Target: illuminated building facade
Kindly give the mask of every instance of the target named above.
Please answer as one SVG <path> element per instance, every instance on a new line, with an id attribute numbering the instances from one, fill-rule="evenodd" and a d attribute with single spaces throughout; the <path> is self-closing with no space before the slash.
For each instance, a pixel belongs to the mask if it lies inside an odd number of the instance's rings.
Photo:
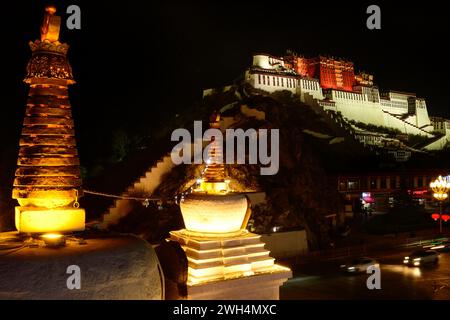
<path id="1" fill-rule="evenodd" d="M 355 75 L 353 62 L 333 58 L 324 56 L 309 58 L 302 57 L 292 53 L 289 55 L 284 57 L 287 66 L 291 68 L 300 76 L 318 79 L 321 87 L 324 89 L 332 89 L 348 91 L 353 91 L 353 87 L 356 85 L 372 85 L 373 76 L 363 73 Z"/>
<path id="2" fill-rule="evenodd" d="M 393 203 L 395 194 L 403 190 L 409 193 L 415 201 L 419 204 L 427 207 L 433 205 L 432 193 L 429 188 L 429 183 L 434 180 L 443 170 L 408 170 L 402 172 L 396 171 L 353 173 L 345 173 L 339 174 L 336 178 L 338 191 L 343 194 L 346 202 L 346 212 L 358 212 L 362 205 L 369 207 L 374 211 L 386 212 Z"/>
<path id="3" fill-rule="evenodd" d="M 434 131 L 435 125 L 429 116 L 426 101 L 412 93 L 389 90 L 382 93 L 374 83 L 372 75 L 365 73 L 355 73 L 353 62 L 322 56 L 308 59 L 289 52 L 285 57 L 277 57 L 266 54 L 254 54 L 252 66 L 245 73 L 245 81 L 255 88 L 269 92 L 287 90 L 299 97 L 302 102 L 312 105 L 319 105 L 324 111 L 338 113 L 346 120 L 356 122 L 395 129 L 406 135 L 419 135 L 430 138 L 437 138 L 422 148 L 426 150 L 438 150 L 444 148 L 450 140 L 450 133 L 440 136 L 436 135 Z"/>
<path id="4" fill-rule="evenodd" d="M 68 86 L 74 83 L 71 67 L 67 59 L 68 45 L 59 42 L 60 17 L 55 15 L 56 9 L 52 6 L 48 6 L 41 29 L 41 39 L 30 43 L 32 55 L 27 67 L 27 74 L 24 81 L 30 86 L 23 127 L 19 144 L 20 146 L 13 191 L 13 198 L 18 200 L 19 205 L 16 209 L 15 218 L 17 231 L 29 233 L 65 232 L 84 230 L 85 214 L 83 209 L 78 208 L 77 198 L 81 195 L 81 182 L 78 156 L 75 139 L 74 124 L 72 118 L 70 102 L 68 98 Z"/>

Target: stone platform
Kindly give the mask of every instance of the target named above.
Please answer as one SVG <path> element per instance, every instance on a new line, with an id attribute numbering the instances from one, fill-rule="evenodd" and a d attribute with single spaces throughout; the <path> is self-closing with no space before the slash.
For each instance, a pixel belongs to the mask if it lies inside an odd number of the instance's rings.
<path id="1" fill-rule="evenodd" d="M 290 269 L 274 263 L 274 258 L 269 256 L 269 251 L 264 248 L 264 243 L 260 241 L 261 236 L 242 230 L 235 234 L 227 236 L 209 235 L 200 235 L 184 230 L 170 232 L 170 240 L 178 242 L 186 254 L 188 263 L 187 294 L 187 299 L 279 299 L 279 288 L 292 274 Z"/>
<path id="2" fill-rule="evenodd" d="M 156 255 L 153 248 L 145 241 L 137 237 L 124 235 L 102 237 L 86 236 L 84 245 L 75 239 L 67 238 L 66 247 L 54 248 L 44 247 L 43 241 L 38 241 L 38 247 L 20 246 L 20 242 L 15 243 L 5 241 L 6 238 L 13 238 L 15 233 L 0 233 L 0 299 L 78 299 L 85 300 L 116 299 L 163 299 L 163 275 Z M 70 265 L 80 266 L 81 275 L 81 288 L 69 290 L 67 286 L 67 279 L 72 275 L 66 271 Z"/>

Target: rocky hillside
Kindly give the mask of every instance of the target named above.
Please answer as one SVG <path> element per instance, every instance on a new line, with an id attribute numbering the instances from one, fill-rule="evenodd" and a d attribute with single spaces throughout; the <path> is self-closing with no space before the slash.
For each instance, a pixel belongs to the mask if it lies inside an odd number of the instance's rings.
<path id="1" fill-rule="evenodd" d="M 221 109 L 223 119 L 229 121 L 232 127 L 245 129 L 250 128 L 280 129 L 280 168 L 278 174 L 271 176 L 261 176 L 258 165 L 233 165 L 226 168 L 233 188 L 238 191 L 259 190 L 267 193 L 267 206 L 253 208 L 253 226 L 257 232 L 267 232 L 274 226 L 293 227 L 304 227 L 307 231 L 310 248 L 319 248 L 327 246 L 329 242 L 329 226 L 326 222 L 326 215 L 342 212 L 342 200 L 336 189 L 336 182 L 334 176 L 336 169 L 350 168 L 375 161 L 375 156 L 358 142 L 342 127 L 336 123 L 326 114 L 319 110 L 315 110 L 302 103 L 288 92 L 280 92 L 270 95 L 244 87 L 235 86 L 223 91 L 217 90 L 203 100 L 203 109 L 210 113 L 215 109 Z M 122 219 L 115 230 L 139 233 L 151 241 L 162 240 L 169 230 L 182 227 L 182 219 L 177 205 L 167 202 L 161 207 L 151 206 L 145 209 L 137 202 L 134 213 Z M 170 172 L 155 192 L 168 201 L 172 201 L 174 196 L 187 190 L 194 182 L 201 172 L 201 166 L 191 165 L 180 165 Z M 247 110 L 257 110 L 264 113 L 264 119 L 257 119 L 242 112 L 243 108 Z"/>

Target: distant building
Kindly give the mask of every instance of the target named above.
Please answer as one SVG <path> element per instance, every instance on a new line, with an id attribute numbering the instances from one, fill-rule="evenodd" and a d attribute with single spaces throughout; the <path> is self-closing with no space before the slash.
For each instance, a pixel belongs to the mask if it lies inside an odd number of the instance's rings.
<path id="1" fill-rule="evenodd" d="M 434 131 L 437 132 L 447 135 L 449 135 L 450 131 L 450 120 L 439 117 L 431 117 L 431 120 Z"/>
<path id="2" fill-rule="evenodd" d="M 340 113 L 345 120 L 371 125 L 395 129 L 404 134 L 411 135 L 419 135 L 430 138 L 436 138 L 428 145 L 423 146 L 423 150 L 438 150 L 444 148 L 450 140 L 450 120 L 436 118 L 432 121 L 429 116 L 425 100 L 414 93 L 395 91 L 380 92 L 378 88 L 373 81 L 373 75 L 363 73 L 355 74 L 353 62 L 323 56 L 308 58 L 289 52 L 285 57 L 278 57 L 267 54 L 254 54 L 252 66 L 245 73 L 245 81 L 255 88 L 269 92 L 287 90 L 298 96 L 302 102 L 321 106 L 323 110 Z M 369 134 L 361 140 L 372 139 L 379 140 L 382 138 L 371 138 Z M 443 134 L 436 136 L 436 131 Z"/>
<path id="3" fill-rule="evenodd" d="M 363 208 L 369 208 L 374 211 L 385 212 L 393 205 L 394 195 L 402 190 L 410 194 L 415 201 L 419 204 L 428 207 L 433 204 L 433 198 L 431 192 L 428 187 L 430 182 L 434 180 L 443 171 L 435 170 L 412 170 L 401 172 L 399 171 L 387 172 L 345 173 L 337 175 L 337 188 L 340 193 L 344 195 L 346 202 L 349 207 L 348 212 L 358 212 Z"/>

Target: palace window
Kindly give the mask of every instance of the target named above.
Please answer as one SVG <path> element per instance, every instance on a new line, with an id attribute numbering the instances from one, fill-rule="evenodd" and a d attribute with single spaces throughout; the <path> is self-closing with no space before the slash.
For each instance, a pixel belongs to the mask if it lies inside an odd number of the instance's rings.
<path id="1" fill-rule="evenodd" d="M 351 190 L 355 190 L 359 189 L 359 184 L 357 180 L 348 180 L 348 189 Z"/>

